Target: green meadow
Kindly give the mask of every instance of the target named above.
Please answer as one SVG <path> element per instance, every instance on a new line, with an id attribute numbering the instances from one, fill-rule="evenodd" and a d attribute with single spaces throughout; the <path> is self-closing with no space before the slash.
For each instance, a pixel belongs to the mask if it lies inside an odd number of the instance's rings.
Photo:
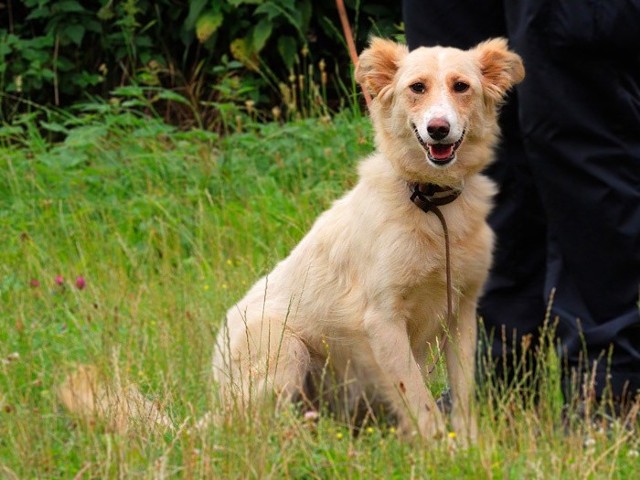
<path id="1" fill-rule="evenodd" d="M 286 123 L 257 123 L 249 118 L 224 137 L 197 129 L 181 131 L 155 118 L 108 106 L 81 111 L 59 123 L 39 124 L 34 116 L 24 116 L 0 128 L 0 479 L 83 478 L 302 478 L 306 479 L 469 478 L 531 479 L 640 478 L 640 438 L 621 422 L 591 423 L 562 413 L 557 360 L 551 348 L 536 353 L 546 359 L 535 380 L 539 397 L 519 383 L 501 389 L 487 381 L 478 391 L 480 434 L 477 445 L 461 449 L 452 431 L 444 440 L 402 442 L 385 419 L 372 420 L 356 434 L 324 412 L 313 422 L 294 408 L 276 413 L 271 407 L 196 429 L 198 419 L 218 407 L 210 367 L 213 339 L 227 309 L 298 242 L 318 215 L 355 182 L 357 161 L 374 149 L 369 119 L 351 111 L 320 119 L 293 120 Z M 143 425 L 123 434 L 67 414 L 56 397 L 56 387 L 77 364 L 94 364 L 108 378 L 134 383 L 170 415 L 177 429 L 157 433 Z M 445 385 L 443 365 L 432 388 L 437 395 Z"/>

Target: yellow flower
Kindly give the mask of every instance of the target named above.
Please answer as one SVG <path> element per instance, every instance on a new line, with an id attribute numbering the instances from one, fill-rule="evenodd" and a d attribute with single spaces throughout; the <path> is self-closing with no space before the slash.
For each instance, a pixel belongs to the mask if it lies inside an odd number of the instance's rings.
<path id="1" fill-rule="evenodd" d="M 366 431 L 368 434 L 372 434 L 374 431 L 373 427 L 367 427 Z"/>
<path id="2" fill-rule="evenodd" d="M 452 439 L 455 439 L 457 435 L 456 436 L 456 432 L 452 431 L 448 433 L 448 437 Z"/>
<path id="3" fill-rule="evenodd" d="M 208 291 L 210 287 L 209 286 L 208 284 L 205 284 L 203 287 L 204 290 L 207 291 Z"/>
<path id="4" fill-rule="evenodd" d="M 336 435 L 336 437 L 339 441 L 340 440 L 343 438 L 343 434 L 342 432 L 338 432 Z"/>

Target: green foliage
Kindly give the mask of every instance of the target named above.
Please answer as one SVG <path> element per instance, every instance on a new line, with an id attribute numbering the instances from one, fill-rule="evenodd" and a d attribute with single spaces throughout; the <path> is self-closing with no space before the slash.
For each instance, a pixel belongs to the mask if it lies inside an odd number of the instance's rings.
<path id="1" fill-rule="evenodd" d="M 77 0 L 8 0 L 5 6 L 11 22 L 0 27 L 0 119 L 11 120 L 15 114 L 30 109 L 30 104 L 63 107 L 98 96 L 105 98 L 117 87 L 128 86 L 159 87 L 171 90 L 184 98 L 184 102 L 166 98 L 154 107 L 162 111 L 167 120 L 185 127 L 196 125 L 220 127 L 223 123 L 217 104 L 241 106 L 248 100 L 266 112 L 274 106 L 287 110 L 292 104 L 282 97 L 280 84 L 292 75 L 308 75 L 306 68 L 324 58 L 327 63 L 325 84 L 336 100 L 344 95 L 343 84 L 349 84 L 349 60 L 343 41 L 334 2 L 313 2 L 309 0 L 196 0 L 177 4 L 171 0 L 138 0 L 85 2 Z M 352 3 L 350 12 L 355 23 L 365 23 L 355 31 L 362 47 L 370 31 L 390 35 L 398 29 L 400 7 L 385 7 L 382 1 L 370 1 L 361 6 L 358 2 Z M 244 92 L 230 100 L 216 87 L 234 77 Z"/>

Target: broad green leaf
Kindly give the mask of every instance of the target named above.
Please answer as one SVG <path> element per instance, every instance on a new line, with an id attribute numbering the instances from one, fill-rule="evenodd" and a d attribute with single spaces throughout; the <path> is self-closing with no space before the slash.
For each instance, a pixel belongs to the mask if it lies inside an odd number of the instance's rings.
<path id="1" fill-rule="evenodd" d="M 62 31 L 70 40 L 78 46 L 80 46 L 85 33 L 85 28 L 81 25 L 76 24 L 70 25 L 65 27 Z"/>
<path id="2" fill-rule="evenodd" d="M 251 50 L 245 38 L 237 38 L 231 42 L 230 47 L 231 52 L 234 58 L 242 63 L 246 67 L 252 70 L 257 70 L 257 60 L 254 53 Z"/>
<path id="3" fill-rule="evenodd" d="M 202 43 L 206 42 L 220 26 L 222 24 L 223 18 L 222 14 L 217 12 L 212 12 L 210 11 L 200 16 L 196 23 L 196 35 L 199 41 Z"/>
<path id="4" fill-rule="evenodd" d="M 61 0 L 63 1 L 52 2 L 53 4 L 52 9 L 56 12 L 72 13 L 73 12 L 84 12 L 88 11 L 77 1 L 73 0 Z"/>
<path id="5" fill-rule="evenodd" d="M 281 9 L 277 7 L 271 3 L 263 3 L 256 8 L 253 15 L 265 14 L 269 20 L 278 17 L 281 13 Z"/>
<path id="6" fill-rule="evenodd" d="M 49 18 L 51 15 L 51 11 L 48 7 L 42 6 L 44 7 L 40 7 L 33 10 L 27 15 L 26 20 L 33 20 L 43 18 Z"/>
<path id="7" fill-rule="evenodd" d="M 173 91 L 169 90 L 161 90 L 155 98 L 158 99 L 167 100 L 186 105 L 190 105 L 190 102 L 183 96 Z"/>
<path id="8" fill-rule="evenodd" d="M 193 0 L 189 2 L 189 9 L 187 17 L 184 23 L 184 27 L 186 30 L 190 30 L 195 27 L 196 22 L 203 10 L 207 3 L 207 0 Z"/>
<path id="9" fill-rule="evenodd" d="M 102 6 L 97 13 L 97 17 L 102 21 L 107 21 L 112 19 L 115 15 L 110 2 L 109 4 Z"/>
<path id="10" fill-rule="evenodd" d="M 259 5 L 264 3 L 264 0 L 227 0 L 228 4 L 235 7 L 239 6 L 243 4 L 248 4 Z"/>
<path id="11" fill-rule="evenodd" d="M 297 44 L 294 38 L 290 36 L 280 36 L 278 40 L 277 48 L 280 55 L 288 69 L 292 69 L 297 49 Z"/>
<path id="12" fill-rule="evenodd" d="M 142 98 L 144 95 L 144 91 L 141 87 L 135 86 L 121 86 L 112 91 L 112 95 L 118 96 Z"/>
<path id="13" fill-rule="evenodd" d="M 47 130 L 58 133 L 68 133 L 69 130 L 64 126 L 56 122 L 51 122 L 41 121 L 40 124 L 41 127 Z"/>
<path id="14" fill-rule="evenodd" d="M 272 23 L 264 17 L 254 28 L 252 32 L 252 42 L 253 50 L 257 53 L 261 51 L 271 34 L 272 30 Z"/>
<path id="15" fill-rule="evenodd" d="M 0 43 L 0 59 L 2 59 L 7 55 L 11 53 L 11 48 L 8 44 L 4 43 Z"/>

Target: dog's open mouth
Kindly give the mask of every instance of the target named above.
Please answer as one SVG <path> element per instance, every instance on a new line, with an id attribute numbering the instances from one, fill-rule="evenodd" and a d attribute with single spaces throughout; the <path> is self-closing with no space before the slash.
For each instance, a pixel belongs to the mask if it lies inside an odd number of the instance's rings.
<path id="1" fill-rule="evenodd" d="M 456 152 L 464 140 L 466 129 L 462 134 L 460 138 L 454 143 L 449 144 L 441 143 L 428 143 L 424 141 L 418 131 L 416 126 L 412 123 L 413 130 L 418 141 L 425 150 L 430 161 L 439 166 L 444 166 L 452 162 L 455 158 Z"/>

